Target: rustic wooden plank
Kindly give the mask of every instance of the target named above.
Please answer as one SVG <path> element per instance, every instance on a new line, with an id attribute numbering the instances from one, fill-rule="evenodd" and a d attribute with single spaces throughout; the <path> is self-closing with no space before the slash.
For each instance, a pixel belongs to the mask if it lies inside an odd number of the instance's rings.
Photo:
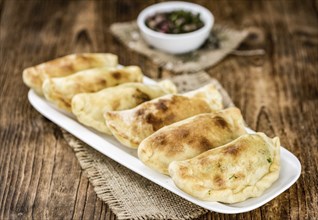
<path id="1" fill-rule="evenodd" d="M 28 103 L 26 96 L 28 89 L 22 84 L 21 73 L 23 68 L 69 53 L 86 51 L 97 52 L 109 51 L 119 55 L 121 63 L 125 65 L 134 64 L 141 66 L 146 74 L 155 78 L 170 75 L 171 72 L 163 70 L 148 59 L 133 52 L 113 39 L 107 27 L 115 21 L 127 21 L 135 18 L 140 10 L 156 1 L 82 1 L 0 0 L 0 19 L 1 23 L 0 40 L 0 94 L 1 98 L 0 113 L 0 219 L 31 218 L 39 219 L 48 218 L 116 219 L 114 215 L 105 204 L 99 200 L 81 169 L 72 151 L 63 140 L 59 128 L 38 114 Z M 249 213 L 234 215 L 224 215 L 210 212 L 200 219 L 313 219 L 318 218 L 318 147 L 317 111 L 318 103 L 318 78 L 317 74 L 318 46 L 318 36 L 317 1 L 242 1 L 227 0 L 217 1 L 196 1 L 209 8 L 214 14 L 217 22 L 236 28 L 248 28 L 254 33 L 239 49 L 248 49 L 263 48 L 266 52 L 265 56 L 242 57 L 231 55 L 216 66 L 209 69 L 209 73 L 220 81 L 233 99 L 235 104 L 240 107 L 247 122 L 254 129 L 265 132 L 271 136 L 278 135 L 281 139 L 282 144 L 299 158 L 303 166 L 302 174 L 298 182 L 287 191 L 266 205 Z"/>
<path id="2" fill-rule="evenodd" d="M 1 112 L 1 139 L 6 148 L 1 148 L 1 179 L 5 180 L 1 184 L 1 218 L 34 218 L 39 219 L 56 217 L 69 218 L 78 213 L 78 206 L 84 197 L 86 201 L 81 208 L 84 216 L 92 217 L 92 204 L 99 201 L 99 209 L 104 215 L 113 216 L 105 204 L 100 202 L 81 170 L 72 150 L 67 146 L 61 135 L 59 128 L 55 126 L 38 114 L 26 101 L 27 88 L 23 84 L 21 80 L 21 73 L 23 68 L 38 63 L 69 53 L 87 51 L 96 51 L 96 39 L 86 42 L 80 24 L 84 22 L 74 15 L 83 9 L 83 15 L 93 14 L 94 5 L 90 2 L 87 8 L 85 2 L 81 4 L 58 2 L 47 2 L 35 1 L 31 4 L 16 4 L 12 1 L 6 1 L 4 14 L 1 21 L 1 61 L 2 71 L 6 73 L 1 79 L 1 97 L 2 103 Z M 95 37 L 92 24 L 88 22 L 88 32 Z M 23 42 L 20 41 L 18 31 L 23 37 Z M 80 192 L 82 184 L 84 193 Z M 94 22 L 94 18 L 90 18 L 90 22 Z M 8 160 L 3 160 L 6 154 Z M 22 87 L 17 91 L 16 86 Z M 16 17 L 22 12 L 21 17 Z M 96 216 L 101 215 L 96 211 Z M 33 16 L 34 12 L 38 16 Z M 66 36 L 61 39 L 61 35 Z M 13 58 L 18 54 L 18 58 Z M 2 108 L 4 106 L 12 108 Z"/>

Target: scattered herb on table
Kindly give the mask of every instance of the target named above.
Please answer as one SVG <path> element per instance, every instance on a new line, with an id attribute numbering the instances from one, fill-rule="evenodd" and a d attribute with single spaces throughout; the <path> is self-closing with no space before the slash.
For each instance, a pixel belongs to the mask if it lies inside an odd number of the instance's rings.
<path id="1" fill-rule="evenodd" d="M 170 34 L 179 34 L 192 32 L 197 30 L 203 27 L 204 25 L 203 21 L 200 18 L 200 13 L 196 14 L 191 13 L 193 12 L 182 10 L 177 10 L 175 11 L 163 13 L 157 13 L 154 15 L 147 18 L 145 22 L 146 26 L 147 26 L 151 29 L 158 32 Z"/>

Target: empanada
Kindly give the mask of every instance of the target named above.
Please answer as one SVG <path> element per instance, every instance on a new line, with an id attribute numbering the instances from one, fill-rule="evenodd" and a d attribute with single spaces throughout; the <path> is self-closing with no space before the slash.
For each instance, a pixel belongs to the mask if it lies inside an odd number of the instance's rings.
<path id="1" fill-rule="evenodd" d="M 197 198 L 208 201 L 217 201 L 227 203 L 234 203 L 243 201 L 251 197 L 258 197 L 278 179 L 280 170 L 280 143 L 278 138 L 271 139 L 261 132 L 254 134 L 246 134 L 231 142 L 218 148 L 212 149 L 203 153 L 198 156 L 188 160 L 182 161 L 175 161 L 169 164 L 169 172 L 174 182 L 180 189 Z"/>
<path id="2" fill-rule="evenodd" d="M 191 97 L 200 98 L 207 102 L 211 109 L 215 111 L 223 109 L 223 99 L 221 94 L 216 88 L 213 83 L 211 83 L 200 88 L 186 93 L 184 93 L 184 95 L 191 98 Z"/>
<path id="3" fill-rule="evenodd" d="M 203 113 L 162 128 L 142 141 L 138 148 L 138 156 L 140 160 L 148 166 L 164 174 L 168 174 L 168 167 L 171 162 L 189 159 L 194 157 L 208 150 L 225 144 L 233 140 L 246 133 L 243 119 L 240 110 L 237 108 L 230 108 L 214 113 Z"/>
<path id="4" fill-rule="evenodd" d="M 78 121 L 99 131 L 107 134 L 111 134 L 111 132 L 108 128 L 105 122 L 103 115 L 105 111 L 120 110 L 129 109 L 135 107 L 140 104 L 146 101 L 168 94 L 177 92 L 175 85 L 170 81 L 166 80 L 154 85 L 148 85 L 140 83 L 125 83 L 118 86 L 114 87 L 107 88 L 95 93 L 83 93 L 75 95 L 72 100 L 72 110 L 73 114 L 77 117 Z"/>
<path id="5" fill-rule="evenodd" d="M 212 102 L 206 102 L 205 99 L 211 100 L 210 94 L 206 97 L 204 97 L 204 89 L 211 91 L 211 84 L 201 89 L 198 90 L 198 94 L 201 94 L 200 97 L 192 97 L 196 94 L 192 91 L 189 98 L 187 93 L 183 95 L 167 95 L 141 104 L 133 109 L 120 111 L 110 111 L 105 113 L 106 122 L 113 135 L 124 145 L 133 148 L 137 148 L 141 141 L 156 131 L 163 127 L 201 113 L 206 113 L 218 110 L 220 109 L 214 109 L 215 105 L 208 105 Z M 213 90 L 213 92 L 219 96 L 218 92 Z M 222 104 L 217 107 L 221 108 Z"/>
<path id="6" fill-rule="evenodd" d="M 141 82 L 143 78 L 143 75 L 140 68 L 136 66 L 130 66 L 122 68 L 106 67 L 95 68 L 81 71 L 71 75 L 65 77 L 51 78 L 45 80 L 43 84 L 43 92 L 46 99 L 56 104 L 60 108 L 71 112 L 71 101 L 74 95 L 80 93 L 91 92 L 95 92 L 105 88 L 112 87 L 123 83 L 130 82 Z"/>
<path id="7" fill-rule="evenodd" d="M 43 81 L 48 78 L 66 76 L 82 70 L 87 69 L 105 66 L 114 67 L 118 66 L 118 56 L 108 53 L 83 53 L 81 54 L 75 54 L 69 55 L 62 57 L 40 64 L 33 67 L 26 68 L 23 72 L 23 80 L 25 84 L 37 92 L 38 94 L 43 95 L 42 88 Z"/>

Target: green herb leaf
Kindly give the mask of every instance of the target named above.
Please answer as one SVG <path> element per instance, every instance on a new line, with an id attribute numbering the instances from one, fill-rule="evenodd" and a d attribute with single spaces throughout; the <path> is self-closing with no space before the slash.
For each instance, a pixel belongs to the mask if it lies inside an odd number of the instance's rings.
<path id="1" fill-rule="evenodd" d="M 153 30 L 158 32 L 174 34 L 179 34 L 192 32 L 197 30 L 203 27 L 205 25 L 204 24 L 200 17 L 200 13 L 194 14 L 190 11 L 180 10 L 175 10 L 175 11 L 164 13 L 157 13 L 154 15 L 147 18 L 145 22 L 148 27 Z"/>
<path id="2" fill-rule="evenodd" d="M 237 177 L 234 173 L 229 179 L 229 180 L 233 178 L 235 178 L 236 180 Z"/>

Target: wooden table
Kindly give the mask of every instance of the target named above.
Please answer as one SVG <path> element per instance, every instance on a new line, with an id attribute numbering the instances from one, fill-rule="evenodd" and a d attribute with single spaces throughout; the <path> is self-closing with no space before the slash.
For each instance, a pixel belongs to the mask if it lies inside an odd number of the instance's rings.
<path id="1" fill-rule="evenodd" d="M 148 59 L 129 50 L 111 36 L 108 27 L 114 22 L 134 20 L 140 10 L 157 1 L 129 0 L 106 1 L 28 0 L 0 0 L 1 31 L 0 36 L 0 83 L 1 100 L 0 105 L 0 219 L 31 218 L 37 219 L 52 218 L 116 219 L 114 215 L 107 206 L 98 199 L 81 168 L 74 154 L 63 138 L 60 129 L 33 109 L 27 99 L 28 88 L 21 82 L 22 69 L 65 54 L 88 51 L 93 52 L 111 52 L 119 55 L 120 63 L 140 65 L 147 74 L 153 77 L 160 77 L 172 74 L 155 65 Z M 242 111 L 249 126 L 256 130 L 265 132 L 271 136 L 278 135 L 281 139 L 282 145 L 295 154 L 303 164 L 302 175 L 295 185 L 278 197 L 262 207 L 249 213 L 234 215 L 224 215 L 210 212 L 201 219 L 266 219 L 270 217 L 280 219 L 318 219 L 318 85 L 318 6 L 317 1 L 273 1 L 234 1 L 226 0 L 218 1 L 198 0 L 197 2 L 209 8 L 214 14 L 217 22 L 239 29 L 245 28 L 254 33 L 239 49 L 265 49 L 266 55 L 245 57 L 233 55 L 229 56 L 216 66 L 207 71 L 221 82 L 236 104 Z"/>

